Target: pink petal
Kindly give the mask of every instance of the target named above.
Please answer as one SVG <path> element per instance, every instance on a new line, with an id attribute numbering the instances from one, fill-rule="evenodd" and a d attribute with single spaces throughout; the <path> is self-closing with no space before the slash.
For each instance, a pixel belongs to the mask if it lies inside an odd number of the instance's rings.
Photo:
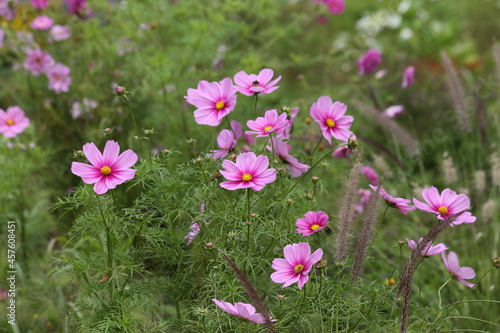
<path id="1" fill-rule="evenodd" d="M 266 68 L 261 70 L 257 77 L 257 81 L 259 81 L 259 84 L 262 85 L 266 85 L 272 78 L 274 74 L 273 70 L 269 69 Z"/>
<path id="2" fill-rule="evenodd" d="M 105 177 L 101 177 L 94 185 L 94 191 L 98 194 L 103 194 L 107 192 L 108 190 L 105 183 Z"/>
<path id="3" fill-rule="evenodd" d="M 98 181 L 102 176 L 102 175 L 99 169 L 93 166 L 86 164 L 78 162 L 72 162 L 72 166 L 71 169 L 72 173 L 82 178 L 83 181 L 88 184 L 92 184 Z"/>
<path id="4" fill-rule="evenodd" d="M 103 157 L 98 149 L 94 143 L 88 143 L 83 146 L 83 151 L 85 155 L 85 156 L 89 161 L 91 164 L 100 169 L 104 166 L 103 159 Z"/>
<path id="5" fill-rule="evenodd" d="M 115 162 L 118 157 L 120 151 L 120 147 L 118 143 L 112 140 L 108 140 L 106 144 L 103 153 L 103 162 L 106 166 L 110 166 L 115 164 Z"/>

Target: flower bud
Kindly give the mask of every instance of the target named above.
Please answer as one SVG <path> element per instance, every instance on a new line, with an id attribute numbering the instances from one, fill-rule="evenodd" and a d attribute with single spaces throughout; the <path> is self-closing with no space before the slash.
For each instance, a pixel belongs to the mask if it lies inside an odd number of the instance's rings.
<path id="1" fill-rule="evenodd" d="M 116 87 L 115 85 L 115 92 L 118 96 L 122 96 L 125 95 L 126 91 L 125 87 L 117 85 Z"/>
<path id="2" fill-rule="evenodd" d="M 492 258 L 492 261 L 495 268 L 500 268 L 500 258 L 498 257 L 494 257 L 496 258 Z"/>

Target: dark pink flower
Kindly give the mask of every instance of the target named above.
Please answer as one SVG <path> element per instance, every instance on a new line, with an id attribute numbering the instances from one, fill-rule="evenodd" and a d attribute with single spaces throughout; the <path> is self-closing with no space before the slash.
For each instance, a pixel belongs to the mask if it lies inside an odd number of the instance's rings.
<path id="1" fill-rule="evenodd" d="M 44 15 L 36 17 L 31 23 L 31 27 L 34 29 L 41 30 L 47 30 L 51 28 L 54 22 L 51 18 L 45 15 Z"/>
<path id="2" fill-rule="evenodd" d="M 230 78 L 226 78 L 219 82 L 221 83 L 215 82 L 199 81 L 197 89 L 188 89 L 187 94 L 185 98 L 187 102 L 193 105 L 197 108 L 194 112 L 195 121 L 199 124 L 213 126 L 218 126 L 222 121 L 223 117 L 233 111 L 236 103 L 237 97 Z"/>
<path id="3" fill-rule="evenodd" d="M 47 9 L 49 4 L 49 0 L 31 0 L 31 4 L 38 10 Z"/>
<path id="4" fill-rule="evenodd" d="M 412 85 L 414 81 L 415 69 L 413 66 L 410 66 L 404 70 L 403 75 L 402 85 L 402 89 L 405 89 Z"/>
<path id="5" fill-rule="evenodd" d="M 284 283 L 282 287 L 283 288 L 287 287 L 296 282 L 298 283 L 298 288 L 302 289 L 303 285 L 307 282 L 309 278 L 308 274 L 312 268 L 314 264 L 321 260 L 323 253 L 322 249 L 318 249 L 311 255 L 310 245 L 304 241 L 300 243 L 290 244 L 285 246 L 284 251 L 284 255 L 285 259 L 277 258 L 273 260 L 272 266 L 276 271 L 270 275 L 273 282 L 278 283 Z"/>
<path id="6" fill-rule="evenodd" d="M 361 166 L 360 168 L 361 172 L 365 175 L 369 182 L 373 185 L 377 185 L 379 181 L 379 177 L 378 175 L 372 167 L 368 166 Z"/>
<path id="7" fill-rule="evenodd" d="M 27 51 L 27 57 L 24 64 L 24 68 L 29 70 L 35 77 L 42 73 L 46 73 L 55 63 L 53 59 L 48 53 L 44 52 L 40 49 L 31 49 Z"/>
<path id="8" fill-rule="evenodd" d="M 364 54 L 362 58 L 358 60 L 357 64 L 360 70 L 360 75 L 370 74 L 370 73 L 374 72 L 382 61 L 382 54 L 378 51 L 374 49 L 370 49 Z"/>
<path id="9" fill-rule="evenodd" d="M 422 196 L 427 203 L 423 203 L 415 198 L 412 200 L 417 208 L 424 211 L 433 213 L 437 215 L 438 219 L 447 219 L 455 215 L 463 213 L 465 210 L 470 209 L 470 201 L 466 194 L 458 194 L 454 191 L 447 188 L 440 195 L 436 187 L 432 187 L 424 190 Z M 454 222 L 459 222 L 456 224 L 467 223 L 471 223 L 475 221 L 475 217 L 468 215 L 464 215 L 461 219 L 459 215 Z"/>
<path id="10" fill-rule="evenodd" d="M 270 133 L 275 133 L 276 137 L 282 137 L 286 128 L 287 124 L 287 114 L 283 113 L 278 116 L 278 112 L 274 109 L 265 112 L 264 117 L 259 117 L 255 120 L 250 120 L 247 122 L 247 126 L 254 131 L 245 131 L 245 134 L 250 135 L 256 134 L 258 138 L 259 137 L 264 137 L 270 135 Z"/>
<path id="11" fill-rule="evenodd" d="M 331 14 L 339 14 L 343 13 L 345 9 L 345 5 L 344 0 L 325 0 L 324 2 L 326 5 L 328 9 Z"/>
<path id="12" fill-rule="evenodd" d="M 297 230 L 296 228 L 297 233 L 301 234 L 304 236 L 308 236 L 320 231 L 325 228 L 328 223 L 329 216 L 322 211 L 314 212 L 309 210 L 304 216 L 304 218 L 297 219 L 296 222 Z"/>
<path id="13" fill-rule="evenodd" d="M 200 228 L 198 224 L 197 223 L 193 223 L 190 227 L 190 232 L 183 238 L 187 239 L 186 246 L 189 246 L 198 234 L 200 230 Z"/>
<path id="14" fill-rule="evenodd" d="M 86 12 L 86 6 L 87 0 L 66 0 L 66 3 L 68 7 L 69 12 L 74 15 L 76 15 L 81 18 L 85 17 L 87 13 Z"/>
<path id="15" fill-rule="evenodd" d="M 448 249 L 443 243 L 439 243 L 439 244 L 433 246 L 431 241 L 429 241 L 422 249 L 420 252 L 421 257 L 422 256 L 427 257 L 439 254 L 443 252 L 447 249 Z M 408 247 L 413 250 L 416 250 L 418 247 L 422 242 L 424 238 L 423 237 L 418 240 L 418 244 L 414 241 L 410 239 L 406 238 Z"/>
<path id="16" fill-rule="evenodd" d="M 228 313 L 239 317 L 254 323 L 265 323 L 266 321 L 264 315 L 260 313 L 256 313 L 256 309 L 252 305 L 245 303 L 238 302 L 233 305 L 233 304 L 224 301 L 220 301 L 216 299 L 211 300 L 216 303 L 221 309 Z M 275 318 L 270 321 L 277 321 Z"/>
<path id="17" fill-rule="evenodd" d="M 229 160 L 223 161 L 222 166 L 226 170 L 218 170 L 229 181 L 222 182 L 220 186 L 229 190 L 235 190 L 245 188 L 250 188 L 255 191 L 259 191 L 266 185 L 275 181 L 276 177 L 276 169 L 268 169 L 269 161 L 267 157 L 263 155 L 256 156 L 253 152 L 248 152 L 237 155 L 236 163 Z"/>
<path id="18" fill-rule="evenodd" d="M 73 162 L 71 169 L 72 173 L 82 178 L 83 181 L 88 184 L 94 184 L 94 191 L 98 194 L 103 194 L 128 180 L 132 179 L 135 175 L 136 170 L 130 169 L 137 161 L 138 157 L 130 148 L 119 155 L 120 147 L 117 142 L 111 140 L 107 142 L 102 155 L 94 143 L 88 143 L 83 146 L 83 151 L 86 157 L 92 165 L 77 162 Z"/>
<path id="19" fill-rule="evenodd" d="M 245 95 L 250 96 L 257 94 L 266 94 L 270 93 L 280 87 L 275 85 L 281 78 L 281 76 L 271 81 L 274 74 L 273 70 L 269 69 L 262 69 L 258 75 L 254 74 L 248 74 L 243 71 L 238 72 L 234 77 L 235 86 L 235 90 Z"/>
<path id="20" fill-rule="evenodd" d="M 324 138 L 330 143 L 332 135 L 335 139 L 347 142 L 349 138 L 353 133 L 349 130 L 354 119 L 352 116 L 344 116 L 347 108 L 343 103 L 337 102 L 333 103 L 329 96 L 321 96 L 317 102 L 313 103 L 310 109 L 310 115 L 319 125 L 323 133 Z"/>
<path id="21" fill-rule="evenodd" d="M 393 118 L 403 113 L 404 111 L 404 106 L 400 105 L 393 105 L 395 106 L 391 106 L 385 110 L 383 112 L 384 115 L 390 118 Z"/>
<path id="22" fill-rule="evenodd" d="M 55 91 L 56 93 L 67 92 L 69 91 L 69 87 L 72 81 L 69 76 L 70 72 L 70 68 L 60 63 L 57 63 L 47 71 L 47 75 L 49 79 L 49 86 L 48 84 L 49 89 Z"/>
<path id="23" fill-rule="evenodd" d="M 473 269 L 469 267 L 460 267 L 458 258 L 455 252 L 450 252 L 447 259 L 445 252 L 441 253 L 443 261 L 445 265 L 447 270 L 451 273 L 452 277 L 460 282 L 465 285 L 471 288 L 475 288 L 477 286 L 465 279 L 472 279 L 475 277 L 475 273 Z"/>
<path id="24" fill-rule="evenodd" d="M 378 193 L 386 202 L 390 207 L 396 208 L 406 215 L 408 214 L 408 211 L 412 211 L 416 209 L 416 207 L 407 205 L 412 201 L 407 199 L 401 198 L 396 198 L 389 195 L 383 187 L 379 186 L 378 189 Z M 377 186 L 371 185 L 372 184 L 368 185 L 376 192 L 377 192 Z"/>
<path id="25" fill-rule="evenodd" d="M 290 169 L 290 172 L 293 177 L 298 177 L 308 170 L 310 166 L 301 163 L 294 157 L 288 154 L 290 149 L 289 146 L 286 142 L 276 138 L 271 138 L 271 146 L 268 146 L 267 149 L 273 151 L 274 155 L 278 156 L 282 161 L 284 163 L 288 165 Z"/>
<path id="26" fill-rule="evenodd" d="M 11 138 L 16 136 L 24 131 L 28 127 L 30 122 L 29 119 L 25 116 L 24 111 L 17 106 L 11 106 L 5 111 L 0 108 L 0 132 L 7 138 Z"/>
<path id="27" fill-rule="evenodd" d="M 217 137 L 217 141 L 218 145 L 221 150 L 213 150 L 205 156 L 211 157 L 214 159 L 221 159 L 226 157 L 237 145 L 237 141 L 242 135 L 242 126 L 239 122 L 235 121 L 231 121 L 231 130 L 223 129 Z"/>

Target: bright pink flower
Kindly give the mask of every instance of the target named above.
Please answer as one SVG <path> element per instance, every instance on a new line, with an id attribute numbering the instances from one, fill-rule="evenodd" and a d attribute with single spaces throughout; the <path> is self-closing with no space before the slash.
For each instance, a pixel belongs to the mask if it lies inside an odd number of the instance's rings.
<path id="1" fill-rule="evenodd" d="M 326 5 L 328 9 L 331 14 L 339 14 L 343 13 L 345 9 L 345 5 L 344 0 L 327 0 L 323 2 L 326 4 Z"/>
<path id="2" fill-rule="evenodd" d="M 16 136 L 24 131 L 28 127 L 30 122 L 29 119 L 25 116 L 24 111 L 17 106 L 11 106 L 5 111 L 0 108 L 0 132 L 7 138 L 11 138 Z"/>
<path id="3" fill-rule="evenodd" d="M 71 35 L 71 30 L 70 26 L 54 25 L 50 31 L 51 35 L 51 39 L 55 41 L 60 41 L 68 39 Z"/>
<path id="4" fill-rule="evenodd" d="M 49 84 L 48 88 L 58 93 L 64 92 L 68 92 L 72 81 L 69 76 L 70 72 L 70 68 L 60 63 L 57 63 L 47 71 L 47 75 L 49 79 Z"/>
<path id="5" fill-rule="evenodd" d="M 325 228 L 328 223 L 329 216 L 322 211 L 314 212 L 309 210 L 304 216 L 304 218 L 297 219 L 296 222 L 297 230 L 296 228 L 297 233 L 301 234 L 304 236 L 308 236 L 320 231 Z"/>
<path id="6" fill-rule="evenodd" d="M 193 223 L 190 227 L 190 232 L 183 238 L 187 239 L 186 246 L 189 246 L 198 234 L 200 230 L 200 228 L 198 224 L 197 223 Z"/>
<path id="7" fill-rule="evenodd" d="M 224 301 L 220 301 L 216 299 L 211 300 L 216 303 L 221 309 L 228 313 L 239 317 L 254 323 L 265 323 L 266 321 L 264 315 L 260 313 L 256 313 L 256 309 L 251 305 L 246 303 L 238 302 L 233 305 L 233 304 Z M 275 319 L 271 319 L 271 321 L 278 321 Z"/>
<path id="8" fill-rule="evenodd" d="M 354 119 L 352 116 L 344 116 L 347 108 L 344 104 L 337 101 L 334 104 L 329 96 L 321 96 L 317 102 L 313 103 L 310 109 L 310 115 L 319 125 L 326 140 L 330 143 L 332 135 L 335 139 L 347 142 L 349 138 L 353 134 L 349 129 L 351 126 Z"/>
<path id="9" fill-rule="evenodd" d="M 303 285 L 307 282 L 309 278 L 308 274 L 312 268 L 314 264 L 321 260 L 323 253 L 322 249 L 318 249 L 311 255 L 310 245 L 305 242 L 290 244 L 285 246 L 284 251 L 284 255 L 285 259 L 274 258 L 272 266 L 276 271 L 270 276 L 274 283 L 284 283 L 283 288 L 287 287 L 296 282 L 298 282 L 298 288 L 302 289 Z"/>
<path id="10" fill-rule="evenodd" d="M 362 58 L 358 60 L 357 64 L 360 70 L 360 75 L 370 74 L 370 73 L 374 72 L 382 61 L 382 54 L 378 51 L 374 49 L 370 49 L 364 54 Z"/>
<path id="11" fill-rule="evenodd" d="M 471 288 L 475 288 L 477 286 L 469 281 L 465 281 L 465 279 L 472 279 L 475 277 L 475 273 L 473 269 L 469 267 L 460 267 L 458 258 L 455 252 L 450 252 L 447 259 L 444 251 L 441 255 L 444 263 L 447 269 L 451 274 L 454 278 L 463 284 Z"/>
<path id="12" fill-rule="evenodd" d="M 47 9 L 49 4 L 49 0 L 31 0 L 31 4 L 38 10 Z"/>
<path id="13" fill-rule="evenodd" d="M 412 211 L 416 209 L 416 207 L 407 205 L 412 201 L 407 199 L 401 198 L 396 198 L 389 195 L 383 187 L 379 186 L 378 189 L 378 194 L 386 201 L 387 205 L 391 207 L 396 208 L 406 215 L 408 214 L 408 211 Z M 372 185 L 368 185 L 376 192 L 377 190 L 377 186 Z"/>
<path id="14" fill-rule="evenodd" d="M 235 90 L 239 92 L 244 95 L 251 96 L 255 94 L 267 94 L 272 92 L 280 87 L 275 85 L 281 78 L 281 76 L 271 81 L 274 74 L 273 70 L 269 69 L 262 69 L 258 75 L 254 74 L 248 74 L 243 71 L 238 72 L 234 77 L 235 86 Z"/>
<path id="15" fill-rule="evenodd" d="M 395 106 L 391 106 L 385 110 L 383 112 L 384 115 L 390 118 L 393 118 L 403 113 L 404 111 L 404 106 L 400 105 L 393 105 Z"/>
<path id="16" fill-rule="evenodd" d="M 242 126 L 239 122 L 235 121 L 231 121 L 231 126 L 232 130 L 223 129 L 217 137 L 217 141 L 219 148 L 223 148 L 220 150 L 213 150 L 208 154 L 205 155 L 214 159 L 221 159 L 226 157 L 237 145 L 237 141 L 242 135 Z"/>
<path id="17" fill-rule="evenodd" d="M 274 109 L 265 112 L 264 117 L 258 117 L 255 121 L 250 119 L 247 123 L 247 126 L 254 131 L 245 131 L 245 134 L 250 135 L 257 134 L 257 137 L 264 137 L 270 135 L 270 133 L 274 133 L 278 138 L 282 137 L 286 128 L 287 124 L 287 114 L 283 113 L 278 116 L 278 112 Z"/>
<path id="18" fill-rule="evenodd" d="M 275 138 L 271 138 L 271 146 L 268 146 L 267 149 L 273 151 L 274 155 L 278 156 L 282 161 L 284 163 L 288 165 L 290 169 L 290 172 L 293 177 L 298 177 L 308 170 L 310 166 L 301 163 L 293 156 L 289 155 L 289 151 L 290 147 L 287 143 L 279 139 Z"/>
<path id="19" fill-rule="evenodd" d="M 92 165 L 77 162 L 73 162 L 71 169 L 72 173 L 82 178 L 83 181 L 88 184 L 94 184 L 94 191 L 98 194 L 103 194 L 128 180 L 132 179 L 135 175 L 136 170 L 130 169 L 137 161 L 138 157 L 130 148 L 119 155 L 120 147 L 117 142 L 111 140 L 106 143 L 103 154 L 98 149 L 94 143 L 88 143 L 83 146 L 83 151 L 86 157 Z"/>
<path id="20" fill-rule="evenodd" d="M 444 220 L 461 213 L 470 208 L 470 201 L 466 194 L 461 194 L 457 195 L 455 191 L 448 189 L 443 190 L 442 194 L 440 195 L 436 187 L 431 187 L 423 191 L 422 195 L 427 204 L 420 201 L 415 198 L 413 200 L 414 204 L 418 209 L 436 214 L 438 218 Z M 456 219 L 457 224 L 466 223 L 471 223 L 475 221 L 475 217 L 466 215 L 461 218 L 459 215 Z"/>
<path id="21" fill-rule="evenodd" d="M 49 54 L 44 52 L 40 49 L 31 49 L 27 51 L 27 57 L 24 64 L 24 68 L 29 70 L 35 77 L 42 73 L 46 73 L 55 63 L 53 59 Z"/>
<path id="22" fill-rule="evenodd" d="M 87 0 L 66 0 L 66 3 L 68 7 L 69 12 L 74 15 L 76 15 L 81 18 L 83 18 L 87 15 L 86 10 L 86 6 Z"/>
<path id="23" fill-rule="evenodd" d="M 229 190 L 235 190 L 245 188 L 250 188 L 255 191 L 259 191 L 266 185 L 275 181 L 276 176 L 275 169 L 267 169 L 269 165 L 269 161 L 267 157 L 263 155 L 256 156 L 253 152 L 248 152 L 237 155 L 236 163 L 229 160 L 223 161 L 222 166 L 226 170 L 218 170 L 229 181 L 222 182 L 220 186 Z"/>
<path id="24" fill-rule="evenodd" d="M 361 166 L 360 168 L 361 172 L 365 175 L 369 182 L 373 185 L 377 185 L 379 181 L 379 177 L 378 175 L 372 167 L 368 166 Z"/>
<path id="25" fill-rule="evenodd" d="M 402 85 L 402 89 L 405 89 L 414 83 L 415 68 L 413 66 L 410 66 L 404 70 L 403 75 Z"/>
<path id="26" fill-rule="evenodd" d="M 218 126 L 226 115 L 233 111 L 236 103 L 237 97 L 230 78 L 226 78 L 219 82 L 221 83 L 215 82 L 199 81 L 197 89 L 188 89 L 187 94 L 185 98 L 187 102 L 193 105 L 197 108 L 194 112 L 195 121 L 199 124 L 213 126 Z"/>
<path id="27" fill-rule="evenodd" d="M 431 241 L 429 241 L 422 249 L 420 252 L 421 257 L 422 256 L 427 257 L 439 254 L 443 252 L 447 249 L 448 249 L 443 243 L 439 243 L 439 244 L 433 246 Z M 422 242 L 424 238 L 423 237 L 418 240 L 418 244 L 414 241 L 410 239 L 406 238 L 408 247 L 413 250 L 416 250 L 417 248 Z"/>
<path id="28" fill-rule="evenodd" d="M 45 15 L 44 15 L 36 17 L 31 23 L 31 27 L 34 29 L 41 30 L 47 30 L 51 28 L 54 22 L 51 18 Z"/>

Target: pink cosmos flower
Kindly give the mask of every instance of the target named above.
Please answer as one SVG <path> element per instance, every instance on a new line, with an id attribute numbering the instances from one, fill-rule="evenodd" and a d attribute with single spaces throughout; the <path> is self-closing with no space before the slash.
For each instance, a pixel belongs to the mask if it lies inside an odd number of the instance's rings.
<path id="1" fill-rule="evenodd" d="M 271 138 L 271 146 L 268 146 L 267 149 L 273 151 L 274 155 L 278 156 L 282 161 L 284 163 L 288 165 L 290 169 L 290 172 L 293 177 L 298 177 L 308 170 L 310 166 L 301 163 L 294 157 L 289 154 L 290 147 L 287 143 L 279 139 L 275 138 Z"/>
<path id="2" fill-rule="evenodd" d="M 213 126 L 218 126 L 226 115 L 233 111 L 236 103 L 237 97 L 230 78 L 226 78 L 219 82 L 221 83 L 215 82 L 199 81 L 197 89 L 188 89 L 187 94 L 185 98 L 187 102 L 198 108 L 194 112 L 195 121 L 199 124 Z"/>
<path id="3" fill-rule="evenodd" d="M 365 175 L 369 182 L 373 185 L 377 185 L 379 181 L 379 177 L 378 175 L 372 167 L 368 166 L 361 166 L 360 168 L 361 172 Z"/>
<path id="4" fill-rule="evenodd" d="M 438 218 L 444 220 L 461 213 L 470 208 L 470 201 L 466 194 L 458 194 L 454 191 L 447 188 L 440 195 L 436 187 L 426 188 L 422 193 L 422 195 L 427 204 L 420 201 L 413 197 L 414 204 L 418 209 L 436 214 Z M 467 214 L 462 217 L 462 213 L 454 222 L 459 222 L 456 224 L 467 223 L 471 223 L 475 221 L 475 217 Z M 469 221 L 471 222 L 464 222 Z"/>
<path id="5" fill-rule="evenodd" d="M 422 256 L 427 257 L 439 254 L 443 252 L 447 249 L 448 249 L 443 243 L 439 243 L 439 244 L 433 246 L 431 241 L 429 241 L 422 249 L 420 252 L 421 257 Z M 410 239 L 406 238 L 408 247 L 413 250 L 417 249 L 418 245 L 420 245 L 424 239 L 422 236 L 418 241 L 418 244 L 414 241 Z"/>
<path id="6" fill-rule="evenodd" d="M 408 214 L 408 211 L 412 211 L 416 209 L 416 207 L 415 206 L 411 206 L 407 205 L 412 201 L 407 199 L 401 198 L 396 198 L 389 195 L 383 187 L 379 186 L 378 189 L 378 193 L 386 202 L 390 207 L 396 208 L 406 215 Z M 377 190 L 377 186 L 371 185 L 372 184 L 368 185 L 376 192 Z"/>
<path id="7" fill-rule="evenodd" d="M 198 234 L 200 230 L 200 228 L 198 224 L 197 223 L 193 223 L 190 227 L 190 232 L 183 238 L 187 239 L 186 246 L 189 246 Z"/>
<path id="8" fill-rule="evenodd" d="M 247 96 L 251 96 L 255 94 L 269 94 L 280 87 L 274 85 L 281 80 L 281 76 L 271 81 L 274 74 L 273 70 L 269 69 L 262 69 L 258 75 L 254 74 L 250 74 L 250 75 L 243 71 L 238 72 L 234 77 L 235 86 L 235 90 Z"/>
<path id="9" fill-rule="evenodd" d="M 29 125 L 30 121 L 25 115 L 23 110 L 17 106 L 11 106 L 5 111 L 0 108 L 0 132 L 7 138 L 11 138 L 16 136 L 24 131 Z"/>
<path id="10" fill-rule="evenodd" d="M 82 178 L 83 181 L 88 184 L 94 184 L 94 191 L 98 194 L 103 194 L 128 180 L 132 179 L 135 175 L 136 170 L 130 169 L 137 161 L 138 157 L 130 148 L 119 155 L 120 147 L 117 142 L 111 140 L 106 143 L 103 154 L 98 149 L 94 143 L 88 143 L 83 146 L 83 151 L 86 157 L 92 165 L 77 162 L 73 162 L 71 169 L 72 173 Z"/>
<path id="11" fill-rule="evenodd" d="M 304 218 L 297 219 L 296 222 L 297 230 L 296 228 L 297 233 L 301 234 L 304 236 L 308 236 L 318 232 L 324 228 L 325 228 L 328 223 L 329 216 L 322 211 L 314 212 L 309 210 L 304 216 Z"/>
<path id="12" fill-rule="evenodd" d="M 47 9 L 49 4 L 49 0 L 31 0 L 31 4 L 38 10 Z"/>
<path id="13" fill-rule="evenodd" d="M 51 39 L 55 41 L 60 41 L 68 39 L 71 35 L 71 30 L 70 26 L 54 25 L 50 31 L 51 35 Z"/>
<path id="14" fill-rule="evenodd" d="M 473 269 L 469 267 L 460 267 L 458 258 L 455 252 L 450 252 L 447 259 L 445 252 L 441 253 L 443 261 L 448 271 L 450 272 L 454 279 L 471 288 L 475 288 L 477 286 L 470 282 L 464 279 L 472 279 L 475 277 L 475 273 Z"/>
<path id="15" fill-rule="evenodd" d="M 296 282 L 298 282 L 298 288 L 302 289 L 303 285 L 307 282 L 309 278 L 308 274 L 312 268 L 313 265 L 320 261 L 323 255 L 322 249 L 318 249 L 311 255 L 310 245 L 305 242 L 290 244 L 285 246 L 284 251 L 284 255 L 285 259 L 274 258 L 272 266 L 276 271 L 270 276 L 274 283 L 284 283 L 282 288 L 287 287 Z"/>
<path id="16" fill-rule="evenodd" d="M 69 91 L 69 87 L 72 81 L 69 76 L 70 72 L 70 68 L 60 63 L 57 63 L 47 71 L 47 75 L 49 79 L 49 89 L 55 91 L 56 93 L 67 92 Z"/>
<path id="17" fill-rule="evenodd" d="M 237 145 L 237 141 L 242 135 L 242 126 L 239 122 L 235 121 L 231 121 L 231 126 L 232 130 L 223 129 L 217 137 L 217 141 L 219 148 L 223 148 L 220 150 L 213 150 L 208 154 L 205 155 L 214 159 L 221 159 L 226 157 Z"/>
<path id="18" fill-rule="evenodd" d="M 40 49 L 31 49 L 27 51 L 27 57 L 24 64 L 24 68 L 28 70 L 35 76 L 37 76 L 42 73 L 46 73 L 55 63 L 53 59 L 48 53 L 44 52 Z"/>
<path id="19" fill-rule="evenodd" d="M 256 156 L 253 152 L 248 152 L 237 155 L 236 163 L 229 160 L 223 161 L 222 166 L 226 170 L 218 170 L 229 181 L 222 182 L 220 186 L 229 190 L 235 190 L 245 188 L 250 188 L 255 191 L 259 191 L 266 185 L 275 181 L 276 175 L 276 169 L 267 169 L 269 165 L 269 161 L 267 157 L 263 155 Z"/>
<path id="20" fill-rule="evenodd" d="M 31 27 L 34 29 L 41 30 L 47 30 L 51 28 L 54 22 L 51 18 L 45 15 L 44 15 L 36 17 L 31 23 Z"/>
<path id="21" fill-rule="evenodd" d="M 339 14 L 343 13 L 345 9 L 345 5 L 344 0 L 325 0 L 324 2 L 326 5 L 328 9 L 331 14 Z"/>
<path id="22" fill-rule="evenodd" d="M 402 89 L 405 89 L 412 85 L 414 81 L 415 69 L 413 66 L 410 66 L 404 70 L 403 75 L 402 85 Z"/>
<path id="23" fill-rule="evenodd" d="M 86 8 L 86 6 L 87 0 L 66 0 L 66 3 L 68 7 L 69 12 L 74 15 L 78 16 L 79 18 L 83 18 L 88 14 Z"/>
<path id="24" fill-rule="evenodd" d="M 382 54 L 378 51 L 374 49 L 370 49 L 364 54 L 362 58 L 358 60 L 357 64 L 360 70 L 360 75 L 370 74 L 370 73 L 374 72 L 382 61 Z"/>
<path id="25" fill-rule="evenodd" d="M 352 116 L 344 116 L 347 108 L 344 104 L 337 101 L 334 104 L 329 96 L 321 96 L 317 102 L 313 103 L 310 109 L 310 115 L 319 125 L 326 140 L 330 143 L 332 135 L 335 139 L 347 142 L 349 138 L 353 134 L 349 129 L 351 126 L 354 119 Z"/>
<path id="26" fill-rule="evenodd" d="M 221 309 L 228 313 L 239 317 L 254 323 L 265 323 L 266 321 L 264 315 L 260 313 L 256 313 L 256 309 L 251 305 L 246 303 L 238 302 L 233 305 L 233 304 L 224 301 L 220 301 L 216 299 L 211 300 L 216 303 Z M 275 319 L 271 319 L 271 321 L 278 321 Z"/>
<path id="27" fill-rule="evenodd" d="M 254 131 L 245 131 L 245 134 L 250 135 L 257 134 L 257 137 L 264 137 L 270 135 L 270 133 L 274 133 L 278 138 L 282 137 L 286 128 L 287 124 L 287 114 L 283 113 L 278 116 L 278 112 L 274 109 L 265 112 L 264 117 L 258 117 L 255 121 L 250 119 L 247 123 L 247 126 Z"/>
<path id="28" fill-rule="evenodd" d="M 0 0 L 0 17 L 2 17 L 7 20 L 11 20 L 16 17 L 16 13 L 17 7 L 16 9 L 17 4 L 17 0 L 12 1 L 10 0 Z"/>
<path id="29" fill-rule="evenodd" d="M 403 113 L 404 111 L 404 106 L 400 105 L 393 105 L 395 106 L 391 106 L 385 110 L 383 112 L 384 115 L 390 118 L 393 118 Z"/>

